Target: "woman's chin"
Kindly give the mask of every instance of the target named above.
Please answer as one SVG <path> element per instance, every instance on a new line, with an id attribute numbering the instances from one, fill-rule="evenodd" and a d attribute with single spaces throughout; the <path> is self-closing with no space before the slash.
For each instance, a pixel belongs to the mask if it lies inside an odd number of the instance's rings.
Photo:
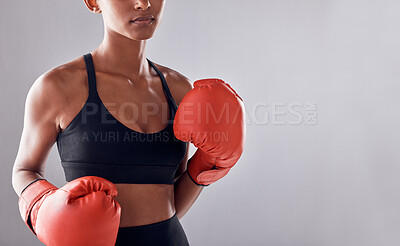
<path id="1" fill-rule="evenodd" d="M 154 34 L 154 30 L 143 31 L 139 31 L 127 30 L 123 33 L 125 34 L 123 35 L 130 39 L 139 41 L 143 41 L 152 38 Z"/>
<path id="2" fill-rule="evenodd" d="M 127 37 L 133 40 L 140 41 L 144 41 L 149 39 L 153 37 L 153 34 L 143 35 L 131 34 L 133 35 L 130 35 Z"/>

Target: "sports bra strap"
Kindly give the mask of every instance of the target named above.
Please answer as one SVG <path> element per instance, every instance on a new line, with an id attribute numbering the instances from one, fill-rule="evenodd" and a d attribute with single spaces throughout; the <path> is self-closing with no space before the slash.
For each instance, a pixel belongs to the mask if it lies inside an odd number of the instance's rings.
<path id="1" fill-rule="evenodd" d="M 173 98 L 170 91 L 167 83 L 164 76 L 163 75 L 155 65 L 150 60 L 146 58 L 151 66 L 152 66 L 157 73 L 161 79 L 162 85 L 164 89 L 164 91 L 168 100 L 168 103 L 170 103 L 174 110 L 173 115 L 174 116 L 178 107 L 177 106 L 174 99 Z"/>
<path id="2" fill-rule="evenodd" d="M 88 79 L 89 91 L 89 96 L 92 95 L 94 95 L 93 96 L 97 94 L 96 80 L 95 73 L 92 56 L 91 55 L 90 53 L 84 55 L 85 62 L 87 70 Z"/>

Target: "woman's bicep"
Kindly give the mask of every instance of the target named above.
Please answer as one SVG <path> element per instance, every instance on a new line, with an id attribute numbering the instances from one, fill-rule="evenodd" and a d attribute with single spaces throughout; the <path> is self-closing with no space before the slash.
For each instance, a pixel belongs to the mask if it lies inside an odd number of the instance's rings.
<path id="1" fill-rule="evenodd" d="M 31 87 L 26 98 L 22 133 L 16 158 L 13 169 L 13 176 L 17 173 L 21 171 L 35 172 L 41 175 L 44 174 L 45 163 L 48 155 L 57 138 L 59 130 L 58 118 L 59 114 L 57 107 L 59 107 L 56 97 L 60 94 L 54 82 L 47 76 L 41 76 Z"/>

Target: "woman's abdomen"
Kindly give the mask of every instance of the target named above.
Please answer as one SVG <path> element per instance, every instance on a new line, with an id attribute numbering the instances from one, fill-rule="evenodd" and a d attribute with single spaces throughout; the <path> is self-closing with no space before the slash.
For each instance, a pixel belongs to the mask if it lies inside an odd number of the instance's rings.
<path id="1" fill-rule="evenodd" d="M 121 216 L 120 227 L 129 227 L 150 224 L 169 219 L 175 214 L 174 197 L 174 186 L 169 184 L 116 184 L 118 195 L 114 198 L 121 206 Z"/>

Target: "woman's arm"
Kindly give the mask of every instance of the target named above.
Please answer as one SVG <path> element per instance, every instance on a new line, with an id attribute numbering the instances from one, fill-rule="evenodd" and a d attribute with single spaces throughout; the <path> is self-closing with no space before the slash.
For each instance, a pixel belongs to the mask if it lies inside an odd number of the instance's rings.
<path id="1" fill-rule="evenodd" d="M 174 188 L 175 192 L 174 193 L 176 213 L 178 218 L 181 219 L 192 206 L 200 194 L 204 187 L 198 186 L 191 180 L 186 171 L 187 167 L 188 156 L 190 143 L 187 143 L 186 153 L 185 156 L 180 164 L 176 173 Z M 193 87 L 193 86 L 189 79 L 180 73 L 165 67 L 162 67 L 167 75 L 167 80 L 170 84 L 171 92 L 176 102 L 178 107 L 183 98 Z"/>
<path id="2" fill-rule="evenodd" d="M 46 160 L 51 148 L 56 140 L 59 129 L 58 128 L 59 102 L 63 98 L 57 85 L 54 73 L 49 72 L 36 80 L 30 89 L 26 97 L 23 128 L 18 151 L 14 164 L 12 174 L 12 184 L 17 195 L 20 195 L 22 190 L 32 181 L 39 178 L 43 179 Z"/>
<path id="3" fill-rule="evenodd" d="M 191 180 L 186 171 L 185 171 L 183 175 L 182 174 L 175 184 L 175 205 L 177 213 L 177 218 L 181 219 L 191 207 L 197 199 L 204 187 L 198 186 Z"/>
<path id="4" fill-rule="evenodd" d="M 186 170 L 188 158 L 189 147 L 189 143 L 187 143 L 187 150 L 184 159 L 180 165 L 178 170 L 180 175 L 175 181 L 174 187 L 175 191 L 174 193 L 175 201 L 175 205 L 177 216 L 180 220 L 191 207 L 197 199 L 204 187 L 202 186 L 198 186 L 192 181 L 188 175 Z"/>

